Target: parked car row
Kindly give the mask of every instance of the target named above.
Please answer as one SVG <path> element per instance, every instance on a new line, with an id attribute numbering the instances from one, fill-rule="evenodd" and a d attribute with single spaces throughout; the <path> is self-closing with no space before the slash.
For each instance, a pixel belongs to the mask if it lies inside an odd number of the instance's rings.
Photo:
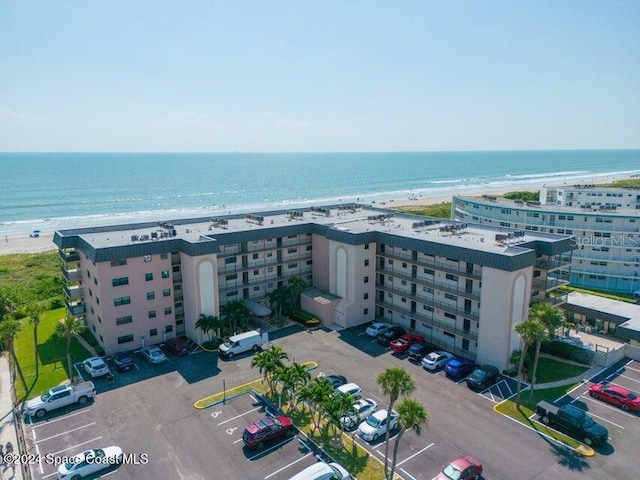
<path id="1" fill-rule="evenodd" d="M 496 382 L 500 375 L 498 367 L 490 365 L 478 365 L 473 361 L 462 357 L 458 357 L 448 351 L 440 350 L 434 345 L 426 341 L 424 337 L 418 334 L 408 333 L 401 327 L 382 322 L 374 322 L 364 331 L 368 336 L 375 337 L 380 345 L 388 346 L 395 355 L 406 355 L 410 361 L 421 364 L 424 369 L 430 371 L 437 371 L 444 370 L 447 377 L 457 380 L 466 379 L 467 385 L 470 389 L 478 391 L 483 390 Z"/>

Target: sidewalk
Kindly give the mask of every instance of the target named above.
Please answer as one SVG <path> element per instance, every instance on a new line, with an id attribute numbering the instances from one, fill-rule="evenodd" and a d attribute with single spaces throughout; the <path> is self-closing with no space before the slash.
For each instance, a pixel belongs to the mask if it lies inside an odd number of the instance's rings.
<path id="1" fill-rule="evenodd" d="M 26 453 L 21 451 L 17 439 L 16 426 L 13 413 L 11 393 L 11 383 L 8 358 L 3 354 L 0 358 L 0 441 L 4 447 L 9 440 L 14 445 L 14 453 Z M 15 473 L 12 475 L 12 469 L 7 465 L 3 465 L 0 469 L 0 479 L 5 480 L 11 479 L 16 480 L 23 480 L 22 472 L 18 463 L 16 463 Z"/>

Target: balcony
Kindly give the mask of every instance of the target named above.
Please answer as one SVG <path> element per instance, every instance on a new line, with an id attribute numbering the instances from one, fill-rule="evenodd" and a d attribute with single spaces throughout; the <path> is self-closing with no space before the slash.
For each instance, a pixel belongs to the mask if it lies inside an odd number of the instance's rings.
<path id="1" fill-rule="evenodd" d="M 68 303 L 67 305 L 67 309 L 70 315 L 74 316 L 75 317 L 79 317 L 84 316 L 86 312 L 85 305 L 84 303 Z"/>
<path id="2" fill-rule="evenodd" d="M 377 283 L 375 288 L 388 292 L 399 295 L 410 299 L 414 299 L 426 305 L 431 306 L 452 314 L 472 320 L 479 321 L 479 313 L 464 309 L 448 303 L 436 301 L 432 296 L 417 294 L 412 294 L 411 292 L 397 288 L 384 284 Z"/>
<path id="3" fill-rule="evenodd" d="M 79 299 L 83 297 L 83 292 L 82 287 L 78 286 L 73 286 L 69 287 L 65 287 L 64 289 L 66 298 L 70 301 Z"/>
<path id="4" fill-rule="evenodd" d="M 406 254 L 394 252 L 386 249 L 384 253 L 378 252 L 377 255 L 383 258 L 388 258 L 403 261 L 412 264 L 441 271 L 447 273 L 473 278 L 480 280 L 482 279 L 482 273 L 480 269 L 476 268 L 469 272 L 466 268 L 461 268 L 451 264 L 440 262 L 434 260 L 432 261 L 425 259 L 413 259 L 413 257 L 410 253 Z"/>
<path id="5" fill-rule="evenodd" d="M 75 250 L 59 250 L 59 255 L 62 261 L 66 263 L 79 261 L 80 259 L 79 253 Z"/>
<path id="6" fill-rule="evenodd" d="M 385 310 L 389 310 L 400 313 L 406 316 L 417 320 L 441 329 L 445 331 L 468 339 L 472 341 L 476 342 L 478 337 L 477 333 L 459 328 L 455 325 L 446 322 L 433 319 L 432 316 L 416 312 L 411 312 L 410 309 L 399 306 L 385 301 L 381 302 L 377 299 L 376 306 L 384 308 Z"/>
<path id="7" fill-rule="evenodd" d="M 469 292 L 465 289 L 460 288 L 456 285 L 448 284 L 433 280 L 434 277 L 429 275 L 425 276 L 420 276 L 414 277 L 403 271 L 391 268 L 385 265 L 386 266 L 378 266 L 378 272 L 390 276 L 411 282 L 421 286 L 431 287 L 437 290 L 463 297 L 480 301 L 480 291 L 478 290 Z"/>
<path id="8" fill-rule="evenodd" d="M 67 283 L 72 283 L 80 281 L 82 277 L 82 273 L 81 270 L 77 269 L 71 269 L 69 270 L 63 269 L 62 272 L 65 279 Z"/>
<path id="9" fill-rule="evenodd" d="M 551 277 L 545 280 L 536 278 L 532 281 L 532 285 L 534 290 L 541 290 L 546 292 L 560 287 L 569 285 L 569 280 L 555 277 Z"/>
<path id="10" fill-rule="evenodd" d="M 218 274 L 238 273 L 281 265 L 284 265 L 288 263 L 299 262 L 305 262 L 312 259 L 312 253 L 309 252 L 298 255 L 293 255 L 290 257 L 284 257 L 279 260 L 277 258 L 273 258 L 266 262 L 244 265 L 237 263 L 228 264 L 218 268 Z"/>
<path id="11" fill-rule="evenodd" d="M 544 269 L 542 270 L 552 271 L 558 269 L 564 268 L 568 268 L 572 265 L 570 261 L 558 260 L 553 260 L 542 258 L 536 260 L 535 268 Z"/>

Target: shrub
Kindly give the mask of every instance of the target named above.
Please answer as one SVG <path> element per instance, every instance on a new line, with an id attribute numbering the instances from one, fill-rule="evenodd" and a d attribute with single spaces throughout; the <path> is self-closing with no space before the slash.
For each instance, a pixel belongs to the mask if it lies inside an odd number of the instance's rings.
<path id="1" fill-rule="evenodd" d="M 544 341 L 541 346 L 541 352 L 585 364 L 590 364 L 596 352 L 585 348 L 562 341 Z"/>
<path id="2" fill-rule="evenodd" d="M 320 320 L 314 315 L 310 313 L 303 310 L 295 310 L 290 314 L 290 318 L 294 321 L 301 324 L 306 328 L 314 328 L 320 325 Z"/>

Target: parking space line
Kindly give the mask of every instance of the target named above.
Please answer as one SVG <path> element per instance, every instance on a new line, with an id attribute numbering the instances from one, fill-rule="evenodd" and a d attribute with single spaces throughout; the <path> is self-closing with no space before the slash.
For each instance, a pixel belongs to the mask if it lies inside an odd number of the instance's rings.
<path id="1" fill-rule="evenodd" d="M 254 403 L 258 403 L 258 400 L 251 394 L 249 395 L 251 399 L 252 399 Z"/>
<path id="2" fill-rule="evenodd" d="M 577 408 L 588 414 L 593 417 L 597 418 L 601 420 L 609 423 L 613 425 L 622 429 L 624 429 L 624 427 L 613 422 L 605 418 L 587 411 L 576 406 L 576 408 Z"/>
<path id="3" fill-rule="evenodd" d="M 617 376 L 630 380 L 634 382 L 640 383 L 640 380 L 635 379 L 622 374 Z"/>
<path id="4" fill-rule="evenodd" d="M 261 452 L 251 457 L 248 457 L 247 460 L 250 461 L 254 460 L 256 458 L 263 456 L 272 451 L 275 450 L 292 441 L 291 438 L 286 438 L 286 439 L 279 443 L 265 450 L 259 451 Z"/>
<path id="5" fill-rule="evenodd" d="M 636 419 L 635 415 L 630 414 L 620 409 L 594 399 L 588 395 L 583 395 L 584 399 L 586 399 L 594 403 L 602 406 L 607 408 L 611 410 Z"/>
<path id="6" fill-rule="evenodd" d="M 31 425 L 32 429 L 39 428 L 39 427 L 48 425 L 56 422 L 62 420 L 64 420 L 73 416 L 88 412 L 91 409 L 87 409 L 79 411 L 60 417 L 41 423 L 37 424 L 33 424 Z"/>
<path id="7" fill-rule="evenodd" d="M 217 425 L 219 426 L 231 421 L 253 412 L 262 408 L 263 407 L 257 407 L 253 409 L 243 413 L 231 418 L 221 422 Z"/>
<path id="8" fill-rule="evenodd" d="M 51 455 L 56 456 L 65 451 L 74 449 L 83 445 L 100 440 L 103 436 L 100 436 L 93 439 L 80 443 L 64 449 L 51 453 Z"/>
<path id="9" fill-rule="evenodd" d="M 400 468 L 401 471 L 407 476 L 413 480 L 417 480 L 417 479 L 407 472 L 404 468 Z"/>
<path id="10" fill-rule="evenodd" d="M 313 454 L 310 452 L 308 453 L 302 457 L 286 465 L 278 470 L 274 472 L 273 472 L 265 477 L 263 478 L 266 480 L 289 467 L 295 464 L 309 456 Z"/>
<path id="11" fill-rule="evenodd" d="M 623 367 L 622 367 L 618 370 L 620 371 L 624 369 L 627 369 L 638 372 L 640 373 L 640 369 L 632 368 L 634 367 L 629 367 L 628 364 Z"/>
<path id="12" fill-rule="evenodd" d="M 241 438 L 233 442 L 233 444 L 236 444 L 243 441 L 243 438 Z"/>
<path id="13" fill-rule="evenodd" d="M 38 442 L 36 443 L 41 443 L 48 440 L 62 436 L 67 434 L 96 424 L 96 422 L 92 422 L 92 423 L 81 426 L 55 435 L 42 439 Z"/>
<path id="14" fill-rule="evenodd" d="M 396 464 L 398 465 L 395 466 L 399 466 L 423 452 L 430 448 L 435 444 L 433 443 L 431 443 L 431 444 L 419 451 L 402 461 Z"/>
<path id="15" fill-rule="evenodd" d="M 43 480 L 49 477 L 53 476 L 57 474 L 57 471 L 53 471 L 55 472 L 42 476 L 42 478 Z"/>

